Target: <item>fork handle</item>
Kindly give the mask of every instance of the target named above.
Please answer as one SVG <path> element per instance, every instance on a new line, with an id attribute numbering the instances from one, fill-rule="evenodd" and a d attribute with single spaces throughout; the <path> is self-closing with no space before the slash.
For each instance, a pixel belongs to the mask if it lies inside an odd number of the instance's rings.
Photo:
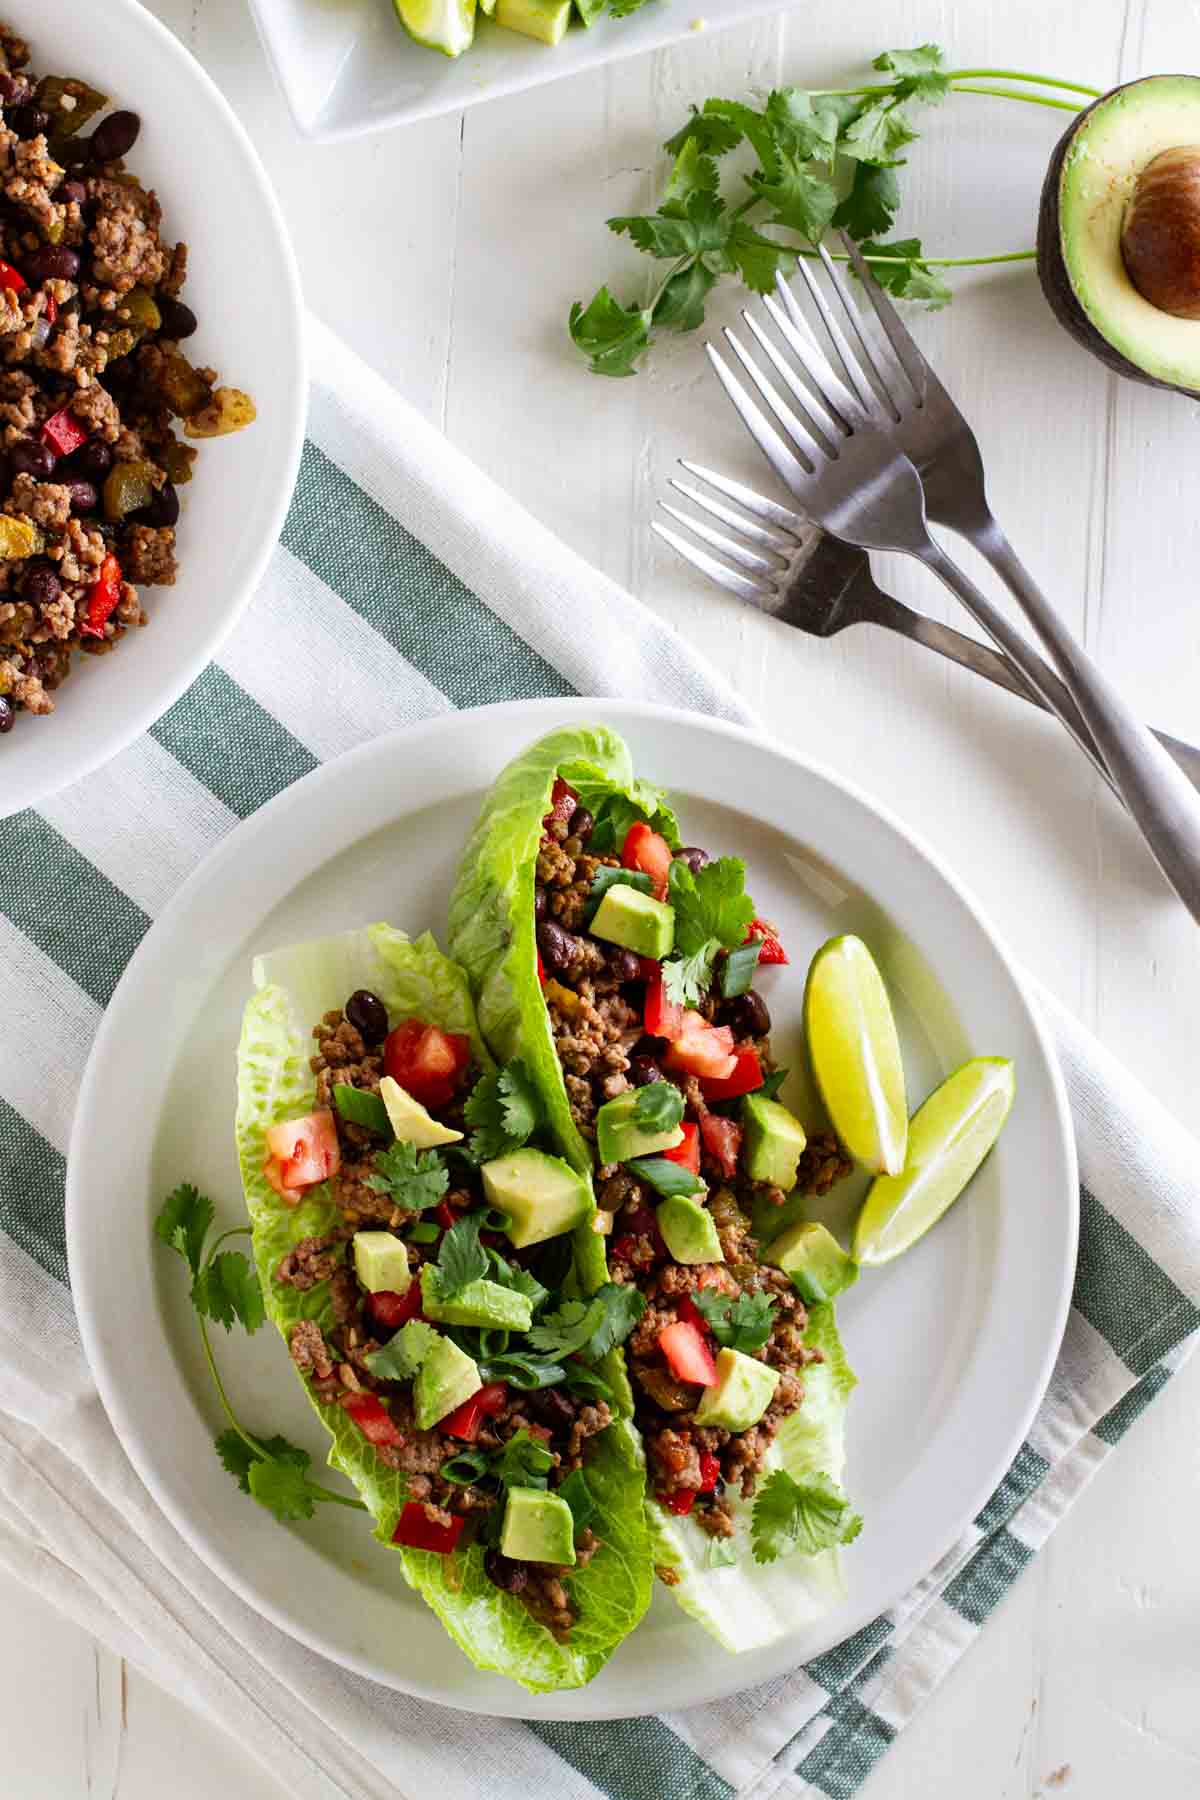
<path id="1" fill-rule="evenodd" d="M 1155 859 L 1194 919 L 1200 922 L 1200 797 L 1147 729 L 1132 714 L 1109 681 L 1058 618 L 994 520 L 989 518 L 987 526 L 972 533 L 971 540 L 1002 578 L 1055 661 L 1075 708 L 1063 721 L 1090 754 L 1075 722 L 1078 717 L 1103 758 L 1111 781 L 1138 824 Z M 921 558 L 954 591 L 1047 702 L 1059 711 L 1055 696 L 1047 692 L 1044 666 L 938 545 L 930 541 Z M 1004 642 L 996 638 L 995 623 L 1004 627 Z"/>

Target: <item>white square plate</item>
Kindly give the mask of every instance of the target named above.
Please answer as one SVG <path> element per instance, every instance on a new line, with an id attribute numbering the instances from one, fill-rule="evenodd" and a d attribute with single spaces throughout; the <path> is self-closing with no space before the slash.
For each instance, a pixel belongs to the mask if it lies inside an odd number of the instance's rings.
<path id="1" fill-rule="evenodd" d="M 781 0 L 649 0 L 642 10 L 622 20 L 603 15 L 589 30 L 574 19 L 562 42 L 554 48 L 501 27 L 480 13 L 474 44 L 456 60 L 416 44 L 406 33 L 388 0 L 249 0 L 262 41 L 299 131 L 316 141 L 333 141 L 449 112 L 682 40 L 697 28 L 716 29 L 778 10 Z"/>

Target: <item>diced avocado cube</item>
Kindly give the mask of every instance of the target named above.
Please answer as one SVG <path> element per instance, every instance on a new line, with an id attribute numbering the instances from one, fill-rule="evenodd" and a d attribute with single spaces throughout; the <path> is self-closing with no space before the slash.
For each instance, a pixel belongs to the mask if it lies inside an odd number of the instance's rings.
<path id="1" fill-rule="evenodd" d="M 514 1560 L 570 1565 L 576 1563 L 573 1516 L 567 1502 L 558 1496 L 542 1490 L 522 1487 L 509 1487 L 501 1530 L 500 1547 L 502 1554 Z"/>
<path id="2" fill-rule="evenodd" d="M 676 1147 L 683 1141 L 685 1135 L 681 1125 L 659 1130 L 648 1130 L 637 1124 L 635 1117 L 640 1090 L 634 1090 L 618 1096 L 602 1105 L 596 1115 L 597 1147 L 601 1164 L 614 1163 Z"/>
<path id="3" fill-rule="evenodd" d="M 724 1347 L 718 1354 L 716 1360 L 717 1382 L 705 1388 L 695 1414 L 696 1426 L 713 1426 L 735 1432 L 747 1430 L 758 1422 L 767 1410 L 775 1393 L 780 1377 L 779 1372 L 743 1352 Z"/>
<path id="4" fill-rule="evenodd" d="M 400 1238 L 385 1230 L 357 1231 L 352 1244 L 355 1270 L 362 1287 L 372 1293 L 387 1291 L 402 1293 L 408 1289 L 411 1277 L 406 1245 Z"/>
<path id="5" fill-rule="evenodd" d="M 570 19 L 572 0 L 496 0 L 494 15 L 497 24 L 550 45 L 556 45 L 561 41 Z"/>
<path id="6" fill-rule="evenodd" d="M 415 1379 L 413 1389 L 414 1413 L 417 1429 L 427 1430 L 459 1406 L 483 1385 L 476 1363 L 447 1337 L 439 1335 L 424 1357 Z"/>
<path id="7" fill-rule="evenodd" d="M 390 1076 L 384 1076 L 380 1082 L 379 1093 L 387 1112 L 390 1123 L 397 1139 L 411 1142 L 417 1149 L 426 1149 L 461 1141 L 464 1133 L 443 1126 L 430 1115 L 427 1109 Z"/>
<path id="8" fill-rule="evenodd" d="M 532 1245 L 571 1230 L 591 1214 L 594 1203 L 589 1181 L 560 1158 L 527 1147 L 482 1165 L 480 1171 L 488 1204 L 509 1216 L 507 1235 L 516 1248 Z"/>
<path id="9" fill-rule="evenodd" d="M 745 1132 L 746 1169 L 751 1178 L 790 1192 L 795 1185 L 799 1160 L 806 1146 L 806 1132 L 793 1114 L 779 1102 L 750 1095 L 745 1096 L 742 1109 Z"/>
<path id="10" fill-rule="evenodd" d="M 490 1327 L 526 1332 L 532 1323 L 532 1304 L 527 1296 L 491 1280 L 481 1279 L 468 1283 L 447 1299 L 441 1299 L 439 1271 L 428 1263 L 421 1271 L 422 1308 L 427 1318 L 436 1322 L 462 1326 Z"/>
<path id="11" fill-rule="evenodd" d="M 635 888 L 617 882 L 606 890 L 589 928 L 594 936 L 628 949 L 640 956 L 661 960 L 670 954 L 674 944 L 674 908 Z"/>
<path id="12" fill-rule="evenodd" d="M 720 1262 L 724 1259 L 714 1219 L 696 1196 L 675 1195 L 663 1200 L 656 1209 L 656 1217 L 661 1234 L 673 1259 L 681 1264 Z"/>
<path id="13" fill-rule="evenodd" d="M 831 1301 L 858 1278 L 858 1267 L 829 1230 L 820 1222 L 800 1222 L 782 1232 L 771 1244 L 763 1259 L 787 1273 L 796 1289 L 805 1300 L 815 1304 Z"/>

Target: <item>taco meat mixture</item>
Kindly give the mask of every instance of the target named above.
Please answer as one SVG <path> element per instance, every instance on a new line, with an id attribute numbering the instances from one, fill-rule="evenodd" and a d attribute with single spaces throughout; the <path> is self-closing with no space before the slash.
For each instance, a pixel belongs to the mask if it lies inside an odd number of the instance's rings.
<path id="1" fill-rule="evenodd" d="M 94 656 L 111 652 L 130 626 L 146 623 L 139 589 L 175 582 L 179 486 L 190 479 L 196 451 L 174 435 L 177 418 L 191 437 L 219 435 L 250 423 L 255 410 L 245 394 L 218 386 L 214 369 L 193 367 L 179 347 L 198 328 L 195 315 L 182 299 L 188 246 L 163 240 L 159 201 L 125 165 L 142 128 L 138 114 L 120 109 L 99 119 L 109 100 L 76 78 L 33 74 L 25 40 L 0 23 L 0 734 L 10 732 L 20 711 L 46 715 L 77 651 Z"/>

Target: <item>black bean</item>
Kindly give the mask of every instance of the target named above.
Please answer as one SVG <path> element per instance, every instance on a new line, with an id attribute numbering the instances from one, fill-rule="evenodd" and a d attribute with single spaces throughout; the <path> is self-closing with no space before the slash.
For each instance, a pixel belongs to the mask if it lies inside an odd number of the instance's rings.
<path id="1" fill-rule="evenodd" d="M 10 700 L 5 696 L 0 695 L 0 735 L 6 734 L 11 731 L 15 723 L 15 710 Z"/>
<path id="2" fill-rule="evenodd" d="M 528 1585 L 529 1573 L 526 1565 L 509 1558 L 496 1549 L 489 1549 L 485 1556 L 485 1572 L 492 1583 L 504 1591 L 517 1594 Z"/>
<path id="3" fill-rule="evenodd" d="M 632 1059 L 629 1066 L 628 1075 L 633 1085 L 639 1087 L 647 1086 L 664 1079 L 662 1071 L 651 1057 L 639 1054 Z"/>
<path id="4" fill-rule="evenodd" d="M 79 275 L 80 257 L 77 251 L 65 246 L 48 245 L 39 248 L 22 259 L 22 271 L 27 281 L 35 287 L 51 279 L 73 281 Z"/>
<path id="5" fill-rule="evenodd" d="M 71 510 L 76 513 L 89 513 L 95 510 L 98 503 L 97 491 L 92 482 L 80 476 L 68 475 L 59 475 L 59 483 L 69 491 Z"/>
<path id="6" fill-rule="evenodd" d="M 109 115 L 93 132 L 90 140 L 92 161 L 98 163 L 106 163 L 115 161 L 126 156 L 136 141 L 141 129 L 140 116 L 130 111 L 120 110 Z"/>
<path id="7" fill-rule="evenodd" d="M 24 578 L 21 590 L 22 598 L 29 604 L 44 608 L 52 605 L 58 601 L 61 595 L 61 583 L 55 571 L 44 561 L 30 566 Z"/>
<path id="8" fill-rule="evenodd" d="M 571 834 L 585 843 L 590 836 L 595 822 L 592 814 L 585 807 L 577 807 L 571 819 Z"/>
<path id="9" fill-rule="evenodd" d="M 62 183 L 55 196 L 59 201 L 65 204 L 73 203 L 82 206 L 86 203 L 87 196 L 86 188 L 82 180 L 70 179 Z"/>
<path id="10" fill-rule="evenodd" d="M 621 983 L 629 983 L 641 978 L 640 959 L 632 952 L 627 949 L 615 947 L 608 952 L 607 959 L 609 972 Z"/>
<path id="11" fill-rule="evenodd" d="M 545 964 L 553 973 L 568 973 L 574 960 L 574 948 L 571 936 L 564 928 L 552 920 L 544 920 L 537 926 L 537 939 Z"/>
<path id="12" fill-rule="evenodd" d="M 769 1010 L 761 995 L 751 988 L 743 994 L 722 1003 L 720 1014 L 722 1021 L 732 1027 L 737 1037 L 766 1037 L 771 1029 L 771 1018 Z"/>
<path id="13" fill-rule="evenodd" d="M 161 296 L 156 300 L 161 317 L 161 332 L 164 337 L 177 341 L 190 337 L 196 331 L 198 323 L 196 316 L 190 307 L 170 296 Z"/>
<path id="14" fill-rule="evenodd" d="M 166 482 L 153 496 L 150 503 L 138 513 L 138 519 L 154 527 L 167 527 L 176 525 L 180 512 L 180 503 L 177 491 L 171 482 Z"/>
<path id="15" fill-rule="evenodd" d="M 695 846 L 686 846 L 678 849 L 674 852 L 674 857 L 686 863 L 694 875 L 709 863 L 711 859 L 708 853 L 702 848 Z"/>
<path id="16" fill-rule="evenodd" d="M 108 473 L 112 462 L 112 450 L 102 439 L 91 439 L 71 457 L 72 468 L 81 475 L 91 479 L 99 479 Z"/>
<path id="17" fill-rule="evenodd" d="M 545 918 L 547 906 L 547 895 L 544 887 L 539 886 L 535 888 L 534 911 L 535 921 L 539 923 Z"/>
<path id="18" fill-rule="evenodd" d="M 560 1389 L 551 1387 L 533 1391 L 523 1398 L 523 1404 L 539 1421 L 552 1427 L 568 1425 L 573 1421 L 576 1409 L 569 1396 Z"/>
<path id="19" fill-rule="evenodd" d="M 344 1010 L 346 1019 L 360 1034 L 366 1044 L 378 1044 L 388 1035 L 388 1019 L 385 1004 L 370 990 L 360 989 L 352 993 L 346 1003 Z"/>
<path id="20" fill-rule="evenodd" d="M 10 448 L 10 466 L 14 474 L 26 474 L 37 480 L 46 480 L 53 472 L 56 459 L 49 447 L 32 439 L 24 438 L 16 441 Z"/>
<path id="21" fill-rule="evenodd" d="M 27 141 L 48 130 L 51 123 L 50 115 L 46 111 L 31 104 L 25 103 L 11 108 L 6 115 L 7 123 L 20 139 Z"/>

